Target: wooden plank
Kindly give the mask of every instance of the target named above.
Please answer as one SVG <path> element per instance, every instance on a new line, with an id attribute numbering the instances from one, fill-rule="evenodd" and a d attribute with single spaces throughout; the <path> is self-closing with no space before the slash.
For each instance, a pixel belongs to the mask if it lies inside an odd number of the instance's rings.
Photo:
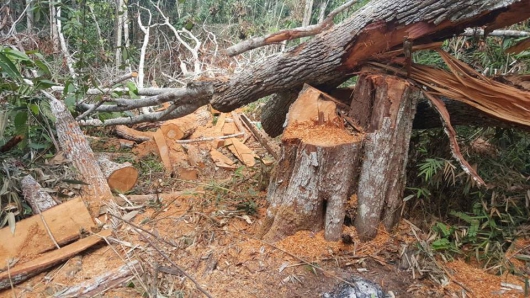
<path id="1" fill-rule="evenodd" d="M 228 148 L 238 159 L 246 165 L 246 166 L 251 167 L 255 165 L 255 158 L 254 160 L 255 155 L 254 151 L 253 151 L 236 138 L 231 138 L 227 140 L 226 139 L 225 143 L 228 147 Z"/>
<path id="2" fill-rule="evenodd" d="M 158 148 L 159 154 L 160 157 L 163 163 L 166 170 L 166 173 L 171 173 L 173 169 L 172 170 L 172 165 L 169 156 L 169 151 L 165 138 L 163 131 L 159 129 L 155 132 L 154 137 L 154 139 Z"/>
<path id="3" fill-rule="evenodd" d="M 218 118 L 216 124 L 214 128 L 214 132 L 217 136 L 221 135 L 223 127 L 225 123 L 227 114 L 223 113 L 221 113 Z M 225 141 L 224 139 L 215 139 L 212 143 L 213 148 L 217 149 L 218 148 L 224 145 Z"/>
<path id="4" fill-rule="evenodd" d="M 230 169 L 236 169 L 237 167 L 233 161 L 228 157 L 223 154 L 217 150 L 212 148 L 210 152 L 211 157 L 214 162 L 218 167 Z"/>
<path id="5" fill-rule="evenodd" d="M 15 232 L 13 235 L 8 227 L 0 230 L 0 270 L 5 269 L 7 262 L 11 259 L 28 259 L 43 252 L 56 248 L 48 234 L 43 223 L 40 215 L 35 215 L 17 223 Z M 42 214 L 54 238 L 59 245 L 65 244 L 74 241 L 80 237 L 81 230 L 89 231 L 95 225 L 83 201 L 78 198 L 66 202 L 42 212 Z"/>
<path id="6" fill-rule="evenodd" d="M 111 235 L 112 231 L 110 230 L 104 230 L 99 233 L 89 236 L 59 249 L 48 252 L 32 260 L 14 267 L 7 271 L 0 273 L 0 290 L 10 287 L 11 282 L 17 284 L 26 280 L 80 253 L 103 240 L 103 237 L 107 237 Z"/>

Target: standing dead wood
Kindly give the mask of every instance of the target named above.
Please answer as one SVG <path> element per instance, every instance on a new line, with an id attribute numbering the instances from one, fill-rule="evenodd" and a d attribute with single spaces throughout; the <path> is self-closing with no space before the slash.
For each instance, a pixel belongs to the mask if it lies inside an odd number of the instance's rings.
<path id="1" fill-rule="evenodd" d="M 350 112 L 350 116 L 359 123 L 367 133 L 364 143 L 362 165 L 360 166 L 357 190 L 358 204 L 358 214 L 355 220 L 355 226 L 361 239 L 365 240 L 373 238 L 376 234 L 379 225 L 382 221 L 389 231 L 398 220 L 405 180 L 405 175 L 412 124 L 415 113 L 415 108 L 420 94 L 418 90 L 405 81 L 395 77 L 379 75 L 361 75 L 357 84 Z"/>

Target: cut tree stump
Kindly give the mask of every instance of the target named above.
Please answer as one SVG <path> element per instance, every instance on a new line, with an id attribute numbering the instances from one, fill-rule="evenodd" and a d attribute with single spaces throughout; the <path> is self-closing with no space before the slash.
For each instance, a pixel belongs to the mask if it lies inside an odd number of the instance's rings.
<path id="1" fill-rule="evenodd" d="M 318 90 L 306 85 L 301 92 L 298 98 L 289 110 L 286 129 L 282 138 L 282 153 L 274 174 L 269 185 L 267 200 L 271 203 L 268 208 L 266 218 L 261 231 L 264 239 L 270 241 L 277 241 L 300 230 L 311 230 L 315 232 L 325 228 L 325 239 L 335 241 L 340 239 L 345 212 L 344 206 L 352 187 L 354 170 L 358 163 L 362 143 L 363 135 L 352 135 L 344 129 L 343 121 L 337 114 L 335 102 L 327 95 Z"/>
<path id="2" fill-rule="evenodd" d="M 42 212 L 41 215 L 35 215 L 16 223 L 16 233 L 12 234 L 9 227 L 4 228 L 0 230 L 0 271 L 5 270 L 8 260 L 25 260 L 41 253 L 56 248 L 55 244 L 49 236 L 45 226 L 42 221 L 42 217 L 46 222 L 48 227 L 56 242 L 61 245 L 74 241 L 80 238 L 82 231 L 90 231 L 95 225 L 86 207 L 82 200 L 78 198 L 66 202 Z"/>
<path id="3" fill-rule="evenodd" d="M 24 197 L 31 207 L 33 211 L 33 214 L 38 214 L 57 205 L 57 203 L 47 192 L 43 190 L 41 186 L 31 175 L 26 175 L 21 181 L 21 186 Z"/>
<path id="4" fill-rule="evenodd" d="M 111 189 L 120 193 L 124 193 L 132 189 L 135 185 L 138 179 L 138 170 L 132 166 L 132 164 L 128 162 L 120 164 L 112 161 L 107 157 L 102 155 L 98 157 L 98 163 L 104 174 Z"/>

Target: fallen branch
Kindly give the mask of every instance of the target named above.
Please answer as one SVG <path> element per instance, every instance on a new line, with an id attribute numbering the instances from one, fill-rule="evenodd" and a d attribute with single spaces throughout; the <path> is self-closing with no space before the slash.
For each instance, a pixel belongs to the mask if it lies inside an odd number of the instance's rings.
<path id="1" fill-rule="evenodd" d="M 513 30 L 495 30 L 491 32 L 485 32 L 485 30 L 481 28 L 467 28 L 464 32 L 459 35 L 464 36 L 482 36 L 487 35 L 485 36 L 507 37 L 521 37 L 530 36 L 530 32 Z"/>
<path id="2" fill-rule="evenodd" d="M 279 160 L 279 148 L 273 144 L 272 145 L 270 139 L 258 130 L 250 121 L 246 115 L 242 114 L 241 115 L 240 115 L 243 122 L 251 132 L 256 139 L 261 145 L 265 147 L 268 152 L 277 160 Z"/>
<path id="3" fill-rule="evenodd" d="M 331 12 L 328 17 L 318 24 L 293 29 L 283 30 L 270 34 L 264 37 L 258 37 L 246 40 L 230 47 L 226 51 L 227 55 L 231 57 L 256 48 L 272 44 L 283 42 L 283 41 L 296 39 L 304 37 L 313 36 L 320 33 L 329 28 L 333 25 L 333 18 L 339 13 L 350 7 L 352 5 L 358 1 L 355 0 L 351 0 Z"/>
<path id="4" fill-rule="evenodd" d="M 207 137 L 200 138 L 196 139 L 184 140 L 179 140 L 175 141 L 176 143 L 181 144 L 186 144 L 190 143 L 203 142 L 216 140 L 233 138 L 235 137 L 242 136 L 245 134 L 243 133 L 238 133 L 234 134 L 228 135 L 227 136 Z"/>
<path id="5" fill-rule="evenodd" d="M 116 269 L 105 273 L 88 281 L 82 283 L 65 289 L 55 294 L 55 297 L 93 297 L 100 295 L 104 292 L 133 278 L 141 268 L 140 264 L 136 259 Z"/>
<path id="6" fill-rule="evenodd" d="M 153 96 L 162 94 L 167 93 L 176 92 L 182 88 L 158 88 L 150 87 L 148 88 L 138 88 L 137 95 L 142 96 Z M 110 92 L 127 92 L 131 91 L 127 88 L 119 87 L 121 88 L 115 88 L 103 87 L 101 88 L 91 88 L 86 91 L 85 95 L 98 95 L 107 94 Z M 65 88 L 64 86 L 51 86 L 51 90 L 55 92 L 63 92 Z"/>

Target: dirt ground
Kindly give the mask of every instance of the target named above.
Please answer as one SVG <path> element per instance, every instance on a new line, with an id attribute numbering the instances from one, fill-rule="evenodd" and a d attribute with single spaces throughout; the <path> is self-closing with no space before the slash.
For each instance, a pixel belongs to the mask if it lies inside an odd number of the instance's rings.
<path id="1" fill-rule="evenodd" d="M 390 297 L 524 297 L 525 279 L 511 275 L 496 276 L 460 260 L 448 262 L 436 257 L 431 258 L 421 257 L 418 242 L 426 241 L 430 234 L 418 230 L 409 220 L 403 219 L 391 234 L 381 229 L 375 239 L 365 243 L 359 241 L 354 228 L 346 224 L 343 228 L 343 241 L 335 242 L 324 241 L 323 232 L 316 233 L 301 231 L 276 243 L 268 243 L 256 238 L 266 211 L 266 185 L 270 168 L 261 162 L 251 169 L 239 165 L 234 169 L 217 168 L 208 155 L 209 145 L 200 143 L 184 148 L 178 156 L 186 152 L 187 165 L 199 171 L 198 178 L 190 182 L 177 175 L 164 174 L 163 168 L 145 172 L 145 165 L 152 163 L 156 151 L 151 144 L 145 143 L 134 150 L 137 165 L 142 165 L 144 172 L 133 192 L 137 194 L 160 192 L 159 200 L 120 206 L 114 202 L 107 202 L 107 213 L 98 218 L 102 224 L 114 229 L 113 236 L 106 239 L 106 243 L 87 251 L 48 271 L 0 293 L 0 297 L 69 297 L 61 293 L 70 287 L 84 283 L 94 285 L 101 281 L 105 274 L 115 275 L 118 268 L 130 263 L 133 273 L 90 293 L 89 297 L 204 297 L 198 286 L 213 297 L 320 297 L 353 276 L 359 276 L 379 284 Z M 246 143 L 262 159 L 270 158 L 259 144 L 251 138 Z M 517 244 L 515 253 L 528 247 L 528 241 Z M 208 136 L 208 127 L 191 138 Z M 525 262 L 519 262 L 517 266 L 526 267 Z M 130 223 L 118 218 L 127 218 Z"/>

